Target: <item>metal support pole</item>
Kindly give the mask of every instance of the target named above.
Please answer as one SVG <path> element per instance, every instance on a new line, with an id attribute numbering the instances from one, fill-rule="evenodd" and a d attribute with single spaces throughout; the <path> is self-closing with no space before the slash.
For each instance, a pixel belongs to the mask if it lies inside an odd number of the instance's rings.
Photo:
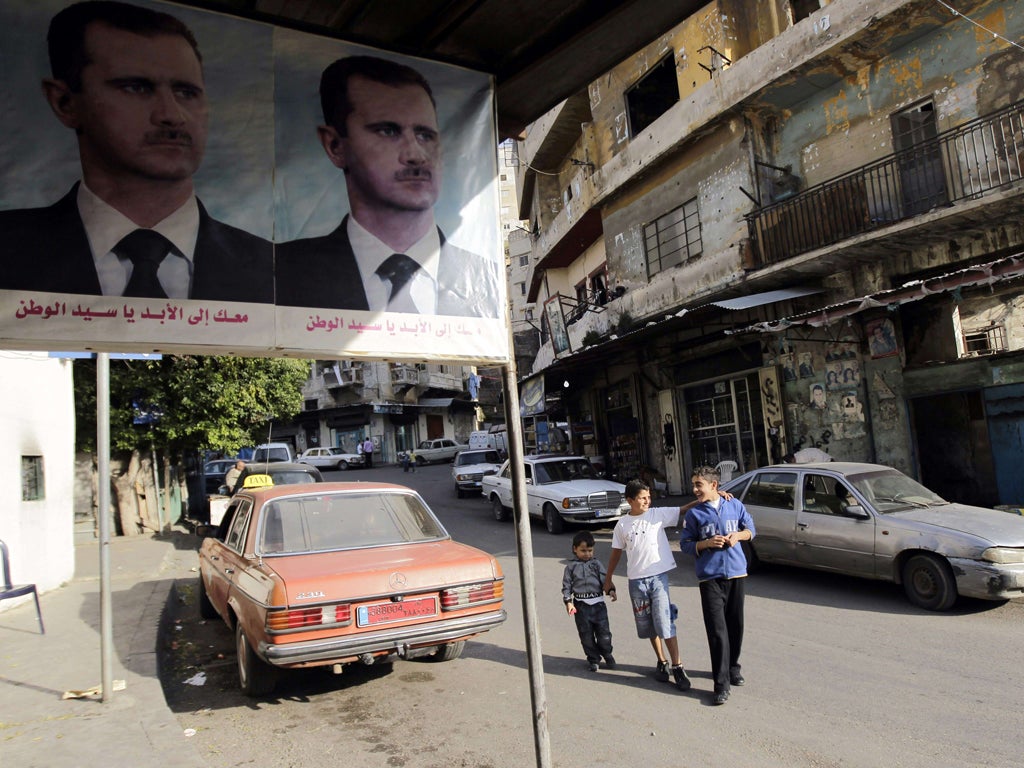
<path id="1" fill-rule="evenodd" d="M 110 573 L 110 431 L 109 419 L 110 411 L 109 399 L 110 389 L 108 353 L 98 353 L 96 375 L 97 431 L 98 512 L 100 571 L 101 663 L 102 702 L 108 702 L 112 695 L 113 630 Z"/>
<path id="2" fill-rule="evenodd" d="M 546 697 L 543 673 L 543 662 L 535 597 L 536 591 L 530 520 L 528 512 L 523 455 L 523 438 L 517 387 L 515 359 L 503 368 L 503 385 L 508 447 L 511 473 L 514 513 L 528 669 L 530 682 L 536 759 L 537 768 L 551 768 L 551 761 Z"/>

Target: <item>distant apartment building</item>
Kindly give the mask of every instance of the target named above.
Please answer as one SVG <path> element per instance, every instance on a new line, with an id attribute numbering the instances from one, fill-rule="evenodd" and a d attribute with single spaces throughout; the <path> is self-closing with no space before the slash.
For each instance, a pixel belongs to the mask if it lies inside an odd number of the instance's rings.
<path id="1" fill-rule="evenodd" d="M 518 277 L 543 333 L 532 371 L 520 370 L 531 419 L 569 423 L 573 449 L 600 456 L 620 480 L 651 472 L 677 491 L 687 487 L 693 467 L 731 460 L 741 471 L 768 464 L 801 447 L 817 446 L 837 459 L 882 462 L 917 477 L 945 497 L 990 505 L 1024 502 L 1024 475 L 1020 474 L 1024 413 L 1024 4 L 1000 0 L 955 2 L 862 0 L 809 2 L 722 0 L 708 5 L 536 121 L 518 144 L 519 213 L 534 234 L 528 274 Z"/>
<path id="2" fill-rule="evenodd" d="M 373 361 L 317 360 L 312 362 L 310 376 L 303 388 L 304 409 L 290 424 L 273 428 L 273 438 L 291 441 L 297 452 L 317 446 L 339 447 L 354 453 L 367 436 L 375 442 L 376 461 L 395 462 L 398 452 L 414 447 L 422 440 L 448 437 L 464 443 L 481 422 L 478 398 L 479 379 L 473 367 L 456 364 L 420 364 Z"/>

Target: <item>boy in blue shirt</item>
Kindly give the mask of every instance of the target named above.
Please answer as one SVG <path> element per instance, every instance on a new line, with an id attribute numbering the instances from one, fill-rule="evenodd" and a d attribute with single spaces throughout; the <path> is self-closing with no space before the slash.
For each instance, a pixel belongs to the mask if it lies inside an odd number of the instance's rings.
<path id="1" fill-rule="evenodd" d="M 739 662 L 743 636 L 744 580 L 747 574 L 747 564 L 740 542 L 754 538 L 755 530 L 753 520 L 739 499 L 723 497 L 718 490 L 720 475 L 715 468 L 704 466 L 695 469 L 692 478 L 692 491 L 698 503 L 686 512 L 680 549 L 694 557 L 701 598 L 703 617 L 709 646 L 714 684 L 714 703 L 719 706 L 728 700 L 732 686 L 742 686 L 744 682 Z"/>

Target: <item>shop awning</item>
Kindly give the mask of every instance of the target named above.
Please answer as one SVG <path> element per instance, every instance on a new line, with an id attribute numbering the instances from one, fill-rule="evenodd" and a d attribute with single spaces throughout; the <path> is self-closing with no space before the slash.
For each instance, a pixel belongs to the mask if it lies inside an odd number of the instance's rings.
<path id="1" fill-rule="evenodd" d="M 657 319 L 653 319 L 620 335 L 613 333 L 599 344 L 575 351 L 570 355 L 559 357 L 541 371 L 535 371 L 520 380 L 539 374 L 552 374 L 616 357 L 626 350 L 636 349 L 637 343 L 714 318 L 714 309 L 723 309 L 729 312 L 741 311 L 778 302 L 816 294 L 824 292 L 820 287 L 795 286 L 787 288 L 706 302 L 692 307 L 668 311 Z"/>
<path id="2" fill-rule="evenodd" d="M 788 288 L 752 294 L 730 299 L 717 300 L 694 308 L 695 310 L 704 307 L 713 306 L 732 311 L 742 310 L 824 292 L 821 288 L 803 287 Z M 684 308 L 683 313 L 687 312 Z"/>
<path id="3" fill-rule="evenodd" d="M 415 405 L 422 407 L 426 407 L 443 408 L 451 406 L 454 398 L 421 398 Z"/>
<path id="4" fill-rule="evenodd" d="M 800 325 L 820 327 L 866 310 L 878 308 L 890 308 L 927 298 L 936 294 L 953 292 L 963 288 L 992 285 L 1024 276 L 1024 252 L 926 279 L 909 282 L 898 288 L 873 293 L 784 318 L 754 324 L 741 329 L 725 332 L 732 334 L 752 332 L 771 333 L 783 331 L 790 327 Z"/>

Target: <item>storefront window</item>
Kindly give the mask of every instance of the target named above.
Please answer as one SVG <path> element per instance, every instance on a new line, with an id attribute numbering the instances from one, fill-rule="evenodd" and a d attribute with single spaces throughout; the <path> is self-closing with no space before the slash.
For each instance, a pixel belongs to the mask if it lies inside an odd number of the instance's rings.
<path id="1" fill-rule="evenodd" d="M 741 472 L 761 465 L 758 457 L 767 454 L 759 425 L 762 421 L 756 373 L 739 378 L 716 381 L 686 388 L 683 393 L 686 406 L 690 455 L 694 466 L 716 466 L 719 462 L 727 460 L 736 461 Z"/>
<path id="2" fill-rule="evenodd" d="M 606 402 L 606 414 L 609 438 L 609 450 L 608 459 L 611 465 L 612 477 L 622 483 L 639 477 L 641 449 L 638 422 L 634 409 L 631 382 L 627 380 L 607 389 Z"/>

